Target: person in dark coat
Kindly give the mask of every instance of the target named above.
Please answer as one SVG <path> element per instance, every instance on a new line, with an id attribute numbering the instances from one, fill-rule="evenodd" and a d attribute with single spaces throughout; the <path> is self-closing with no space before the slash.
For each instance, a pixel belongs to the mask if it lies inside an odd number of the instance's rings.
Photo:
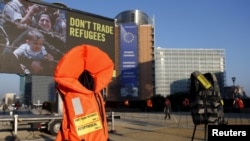
<path id="1" fill-rule="evenodd" d="M 165 100 L 165 104 L 164 111 L 165 115 L 164 119 L 168 119 L 166 118 L 171 119 L 171 117 L 170 113 L 172 109 L 171 108 L 171 102 L 168 98 Z"/>

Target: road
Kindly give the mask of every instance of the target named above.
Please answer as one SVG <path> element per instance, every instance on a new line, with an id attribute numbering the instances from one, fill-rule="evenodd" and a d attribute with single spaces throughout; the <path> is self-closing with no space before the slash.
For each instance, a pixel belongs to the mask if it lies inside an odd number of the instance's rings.
<path id="1" fill-rule="evenodd" d="M 151 140 L 158 141 L 166 140 L 183 141 L 190 141 L 192 137 L 194 128 L 194 123 L 193 125 L 192 119 L 189 112 L 176 112 L 172 113 L 172 117 L 171 120 L 164 120 L 164 114 L 156 112 L 115 112 L 115 115 L 118 115 L 122 118 L 116 119 L 113 123 L 109 122 L 109 137 L 111 141 L 153 141 Z M 54 141 L 56 137 L 42 131 L 34 131 L 27 129 L 18 129 L 17 136 L 21 141 Z M 225 118 L 228 122 L 229 125 L 250 125 L 250 113 L 225 113 Z M 194 141 L 204 141 L 204 125 L 198 125 L 194 137 Z M 0 141 L 11 141 L 13 138 L 13 131 L 6 131 L 1 130 L 0 135 Z M 1 127 L 6 125 L 0 125 Z"/>

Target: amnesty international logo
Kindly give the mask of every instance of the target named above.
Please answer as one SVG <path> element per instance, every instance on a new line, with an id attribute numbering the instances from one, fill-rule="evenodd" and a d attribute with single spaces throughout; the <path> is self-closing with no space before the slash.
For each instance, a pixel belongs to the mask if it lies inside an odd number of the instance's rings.
<path id="1" fill-rule="evenodd" d="M 129 43 L 133 42 L 134 38 L 135 38 L 134 34 L 133 34 L 130 32 L 126 32 L 123 37 L 125 42 Z"/>

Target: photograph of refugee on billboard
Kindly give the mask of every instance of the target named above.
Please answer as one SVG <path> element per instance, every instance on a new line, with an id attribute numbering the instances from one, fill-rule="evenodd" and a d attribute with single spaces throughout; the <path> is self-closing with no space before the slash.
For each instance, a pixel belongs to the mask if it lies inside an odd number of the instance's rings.
<path id="1" fill-rule="evenodd" d="M 48 75 L 53 75 L 55 66 L 59 60 L 67 50 L 65 46 L 66 38 L 66 15 L 64 10 L 35 3 L 23 0 L 0 0 L 0 72 L 15 73 L 27 74 Z"/>

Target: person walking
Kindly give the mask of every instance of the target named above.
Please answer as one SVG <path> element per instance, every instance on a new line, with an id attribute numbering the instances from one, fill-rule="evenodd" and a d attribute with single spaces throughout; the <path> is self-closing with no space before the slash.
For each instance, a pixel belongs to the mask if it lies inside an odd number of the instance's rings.
<path id="1" fill-rule="evenodd" d="M 3 108 L 3 112 L 5 115 L 7 108 L 8 110 L 8 108 L 7 104 L 4 104 L 2 108 Z"/>
<path id="2" fill-rule="evenodd" d="M 165 115 L 164 119 L 168 119 L 166 118 L 171 119 L 171 117 L 170 113 L 172 109 L 171 108 L 171 102 L 168 98 L 165 100 L 165 104 L 164 111 Z"/>

